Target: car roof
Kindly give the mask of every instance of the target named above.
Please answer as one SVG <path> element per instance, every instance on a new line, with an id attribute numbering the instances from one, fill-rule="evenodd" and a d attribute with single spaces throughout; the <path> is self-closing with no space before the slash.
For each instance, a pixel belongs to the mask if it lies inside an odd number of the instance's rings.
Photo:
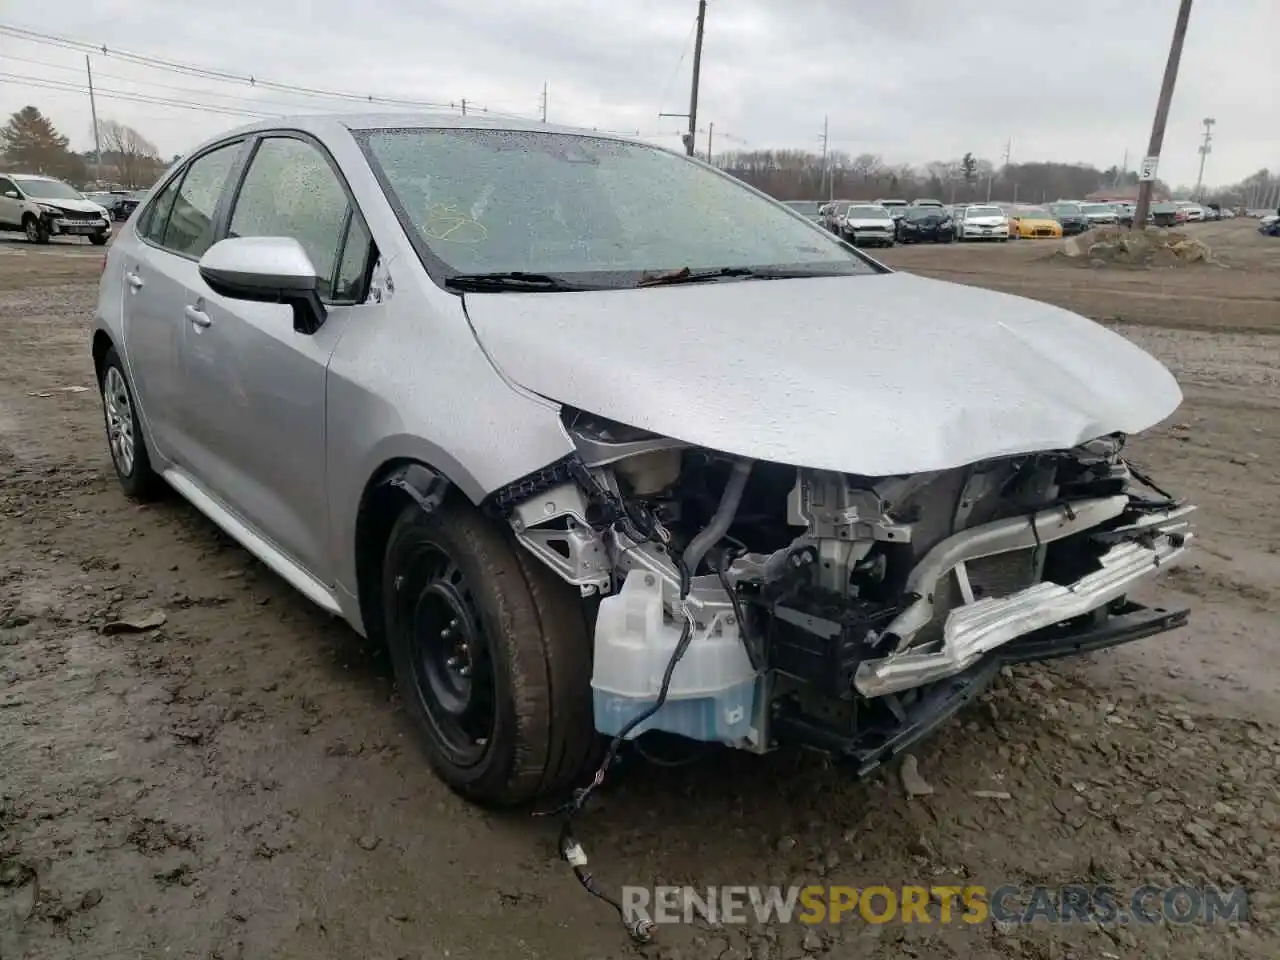
<path id="1" fill-rule="evenodd" d="M 56 178 L 41 175 L 25 174 L 0 174 L 14 181 L 39 181 L 56 182 Z"/>
<path id="2" fill-rule="evenodd" d="M 631 136 L 614 132 L 544 123 L 539 121 L 503 116 L 425 112 L 402 112 L 398 113 L 352 113 L 310 114 L 267 119 L 225 131 L 205 142 L 211 144 L 232 137 L 260 132 L 291 129 L 311 133 L 323 139 L 347 132 L 368 130 L 429 129 L 471 129 L 522 132 L 546 132 L 607 139 L 666 149 Z"/>

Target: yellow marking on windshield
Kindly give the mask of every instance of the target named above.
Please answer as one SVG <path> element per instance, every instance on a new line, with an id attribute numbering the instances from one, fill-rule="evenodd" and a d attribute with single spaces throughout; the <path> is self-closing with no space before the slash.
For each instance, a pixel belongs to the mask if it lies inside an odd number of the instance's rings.
<path id="1" fill-rule="evenodd" d="M 486 227 L 477 220 L 459 211 L 454 204 L 436 204 L 428 212 L 422 226 L 423 233 L 428 239 L 455 243 L 476 244 L 486 241 L 489 235 Z"/>

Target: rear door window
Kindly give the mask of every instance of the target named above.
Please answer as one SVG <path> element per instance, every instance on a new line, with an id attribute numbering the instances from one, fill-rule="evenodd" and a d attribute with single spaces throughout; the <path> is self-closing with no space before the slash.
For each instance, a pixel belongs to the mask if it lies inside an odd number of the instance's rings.
<path id="1" fill-rule="evenodd" d="M 138 233 L 153 244 L 160 245 L 173 203 L 182 179 L 182 174 L 177 174 L 170 181 L 148 206 L 138 224 Z"/>

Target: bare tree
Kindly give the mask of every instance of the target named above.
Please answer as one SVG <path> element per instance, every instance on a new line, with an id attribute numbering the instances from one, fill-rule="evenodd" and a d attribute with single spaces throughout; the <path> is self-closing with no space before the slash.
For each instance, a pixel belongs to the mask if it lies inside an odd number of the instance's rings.
<path id="1" fill-rule="evenodd" d="M 869 182 L 883 170 L 883 161 L 879 155 L 868 153 L 863 153 L 854 158 L 851 165 L 851 172 L 862 178 L 864 182 Z"/>
<path id="2" fill-rule="evenodd" d="M 163 166 L 157 147 L 135 129 L 115 120 L 99 120 L 97 132 L 104 162 L 114 165 L 120 185 L 131 188 L 149 185 L 155 181 Z"/>
<path id="3" fill-rule="evenodd" d="M 1050 201 L 1060 198 L 1083 198 L 1093 191 L 1112 189 L 1115 171 L 1103 171 L 1085 163 L 1039 162 L 998 165 L 969 153 L 955 160 L 930 162 L 919 166 L 886 163 L 879 155 L 868 153 L 852 156 L 840 151 L 829 151 L 825 176 L 821 155 L 788 147 L 774 150 L 727 151 L 716 156 L 716 163 L 727 172 L 781 199 L 824 199 L 831 190 L 840 199 L 899 197 L 907 200 L 924 197 L 961 202 L 1020 199 L 1031 202 Z M 1274 183 L 1271 173 L 1261 172 L 1250 179 Z M 1122 185 L 1131 186 L 1136 175 L 1132 170 L 1122 178 Z M 1163 184 L 1157 184 L 1157 192 L 1166 190 Z"/>

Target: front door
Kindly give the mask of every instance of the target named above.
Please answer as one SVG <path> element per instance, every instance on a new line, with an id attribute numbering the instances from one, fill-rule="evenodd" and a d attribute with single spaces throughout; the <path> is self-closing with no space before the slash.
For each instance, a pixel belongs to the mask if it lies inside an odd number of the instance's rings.
<path id="1" fill-rule="evenodd" d="M 184 429 L 191 441 L 193 475 L 274 546 L 322 582 L 332 582 L 332 566 L 328 551 L 328 515 L 325 461 L 325 406 L 327 366 L 336 344 L 349 324 L 360 321 L 363 281 L 370 256 L 369 234 L 327 156 L 311 141 L 290 136 L 267 136 L 260 140 L 230 211 L 228 237 L 293 237 L 305 248 L 320 279 L 320 294 L 328 309 L 327 321 L 311 335 L 294 331 L 290 307 L 224 298 L 202 284 L 187 305 L 189 318 L 184 329 Z"/>
<path id="2" fill-rule="evenodd" d="M 23 202 L 15 184 L 7 178 L 0 177 L 0 227 L 7 229 L 17 229 L 21 227 L 21 215 L 23 207 Z"/>
<path id="3" fill-rule="evenodd" d="M 200 282 L 196 261 L 212 241 L 217 204 L 244 143 L 239 142 L 220 147 L 195 158 L 187 169 L 174 176 L 148 208 L 138 226 L 137 237 L 122 238 L 122 256 L 115 262 L 122 271 L 125 359 L 151 439 L 163 459 L 187 466 L 188 454 L 180 413 L 184 388 L 181 347 L 184 331 L 184 313 L 193 286 Z"/>

